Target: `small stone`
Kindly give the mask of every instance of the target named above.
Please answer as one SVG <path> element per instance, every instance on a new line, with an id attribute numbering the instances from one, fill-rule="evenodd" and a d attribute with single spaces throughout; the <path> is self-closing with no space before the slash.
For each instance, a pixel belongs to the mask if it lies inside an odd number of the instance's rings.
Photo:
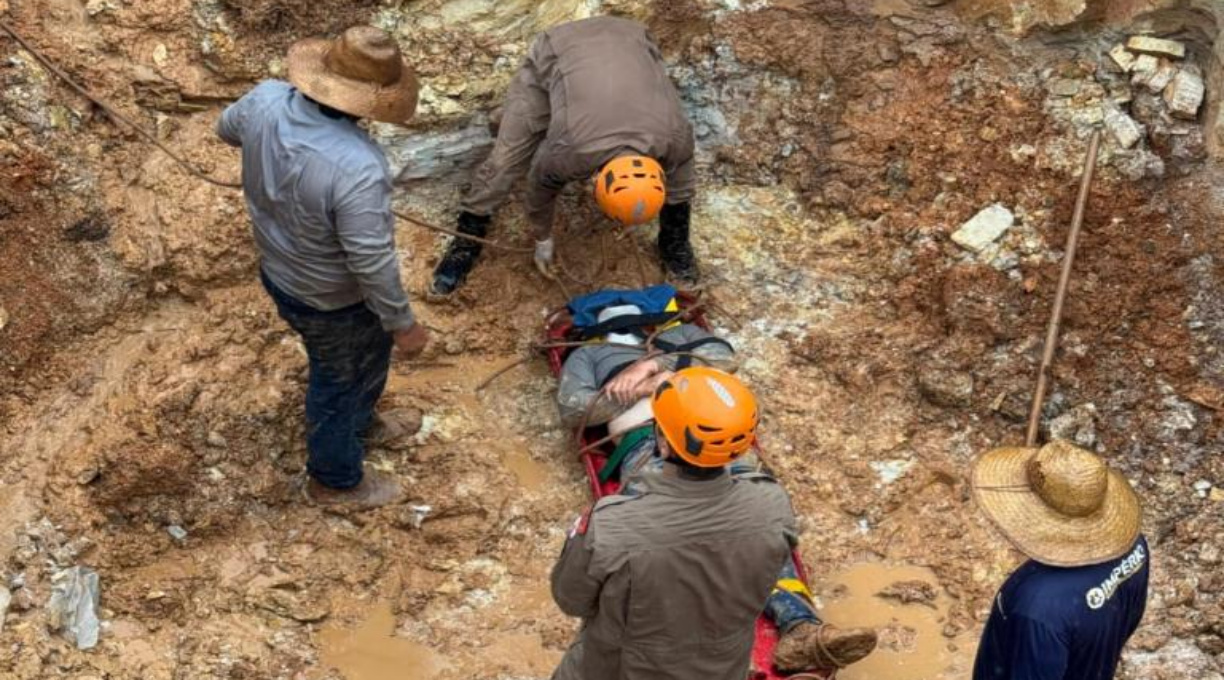
<path id="1" fill-rule="evenodd" d="M 938 590 L 933 584 L 920 580 L 910 580 L 895 582 L 875 594 L 878 598 L 895 600 L 901 604 L 921 604 L 934 608 L 938 594 Z"/>
<path id="2" fill-rule="evenodd" d="M 1006 233 L 1014 225 L 1014 216 L 1012 212 L 1000 204 L 995 204 L 982 210 L 953 233 L 951 237 L 954 242 L 963 247 L 974 252 L 980 253 Z"/>
<path id="3" fill-rule="evenodd" d="M 1204 542 L 1200 547 L 1198 553 L 1198 558 L 1201 563 L 1211 565 L 1218 564 L 1221 560 L 1220 547 L 1211 542 Z M 0 613 L 1 618 L 3 613 Z"/>
<path id="4" fill-rule="evenodd" d="M 227 448 L 227 440 L 219 433 L 215 431 L 210 431 L 207 436 L 207 443 L 210 447 L 219 448 Z"/>
<path id="5" fill-rule="evenodd" d="M 1159 61 L 1156 57 L 1149 55 L 1143 55 L 1138 57 L 1132 66 L 1132 82 L 1138 82 L 1149 77 L 1157 71 L 1159 67 Z"/>
<path id="6" fill-rule="evenodd" d="M 0 305 L 0 331 L 3 331 L 8 324 L 10 319 L 10 316 L 6 308 Z"/>
<path id="7" fill-rule="evenodd" d="M 1109 52 L 1109 56 L 1118 67 L 1124 72 L 1129 72 L 1134 65 L 1136 58 L 1123 44 L 1118 44 Z"/>
<path id="8" fill-rule="evenodd" d="M 85 4 L 85 9 L 88 15 L 93 17 L 105 12 L 114 11 L 117 7 L 109 0 L 89 0 Z"/>
<path id="9" fill-rule="evenodd" d="M 1147 55 L 1165 56 L 1177 59 L 1184 59 L 1186 51 L 1185 45 L 1176 41 L 1146 36 L 1132 36 L 1125 46 L 1132 52 Z"/>
<path id="10" fill-rule="evenodd" d="M 155 47 L 152 53 L 152 59 L 155 65 L 159 67 L 164 66 L 168 59 L 168 48 L 163 44 L 159 43 Z"/>
<path id="11" fill-rule="evenodd" d="M 1050 81 L 1047 85 L 1048 91 L 1053 95 L 1057 96 L 1070 97 L 1074 96 L 1080 92 L 1082 85 L 1081 81 L 1067 78 L 1060 78 Z"/>
<path id="12" fill-rule="evenodd" d="M 1155 71 L 1137 78 L 1138 82 L 1134 82 L 1133 84 L 1145 86 L 1152 94 L 1159 94 L 1168 86 L 1178 72 L 1178 69 L 1166 60 L 1161 59 L 1158 63 L 1158 67 Z"/>
<path id="13" fill-rule="evenodd" d="M 10 592 L 7 588 L 0 586 L 0 631 L 3 631 L 4 624 L 8 608 L 12 600 L 12 596 Z"/>
<path id="14" fill-rule="evenodd" d="M 1205 89 L 1202 77 L 1187 69 L 1179 70 L 1164 91 L 1164 100 L 1173 116 L 1180 118 L 1192 120 L 1196 118 L 1204 97 Z"/>
<path id="15" fill-rule="evenodd" d="M 169 525 L 166 529 L 173 539 L 182 542 L 188 537 L 188 532 L 180 526 L 176 525 Z"/>
<path id="16" fill-rule="evenodd" d="M 1208 492 L 1213 489 L 1213 485 L 1210 481 L 1204 480 L 1199 480 L 1193 483 L 1193 488 L 1199 498 L 1204 498 L 1208 497 Z"/>
<path id="17" fill-rule="evenodd" d="M 918 388 L 923 397 L 936 405 L 951 408 L 968 406 L 971 401 L 974 388 L 973 376 L 965 372 L 930 367 L 926 367 L 920 371 L 918 378 Z"/>
<path id="18" fill-rule="evenodd" d="M 1123 148 L 1130 148 L 1136 145 L 1145 135 L 1145 128 L 1112 103 L 1102 104 L 1103 119 L 1106 127 Z"/>

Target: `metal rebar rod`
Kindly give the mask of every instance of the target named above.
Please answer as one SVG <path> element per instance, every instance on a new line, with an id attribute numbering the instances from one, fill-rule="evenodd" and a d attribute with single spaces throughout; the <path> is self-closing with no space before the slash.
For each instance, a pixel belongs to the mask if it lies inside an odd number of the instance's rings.
<path id="1" fill-rule="evenodd" d="M 1062 315 L 1091 184 L 1095 170 L 1101 135 L 1099 128 L 1091 136 L 1082 174 L 1081 184 L 1065 249 L 1061 272 L 1045 340 L 1044 349 L 1030 411 L 1025 447 L 1035 447 L 1038 437 L 1041 417 L 1050 374 L 1058 345 Z"/>

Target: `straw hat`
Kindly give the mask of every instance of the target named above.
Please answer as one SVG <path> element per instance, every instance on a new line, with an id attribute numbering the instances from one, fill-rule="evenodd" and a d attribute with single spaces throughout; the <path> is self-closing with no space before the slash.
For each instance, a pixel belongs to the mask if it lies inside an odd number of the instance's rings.
<path id="1" fill-rule="evenodd" d="M 288 75 L 291 83 L 314 100 L 352 115 L 384 122 L 402 124 L 411 119 L 416 109 L 418 86 L 414 70 L 403 58 L 398 45 L 392 37 L 384 31 L 370 26 L 356 26 L 346 30 L 340 37 L 333 40 L 316 38 L 301 40 L 290 48 L 287 60 Z"/>
<path id="2" fill-rule="evenodd" d="M 1141 514 L 1139 499 L 1123 476 L 1107 467 L 1101 458 L 1068 442 L 1056 440 L 1039 449 L 1019 448 L 1002 448 L 989 451 L 977 459 L 972 469 L 972 485 L 977 503 L 1008 539 L 1021 551 L 1038 562 L 1053 566 L 1070 567 L 1101 563 L 1122 556 L 1132 547 L 1139 533 Z"/>

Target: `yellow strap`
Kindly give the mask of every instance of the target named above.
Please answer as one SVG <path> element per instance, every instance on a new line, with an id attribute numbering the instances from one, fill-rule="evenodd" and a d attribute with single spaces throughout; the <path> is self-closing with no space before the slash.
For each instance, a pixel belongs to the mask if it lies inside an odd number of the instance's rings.
<path id="1" fill-rule="evenodd" d="M 812 595 L 807 585 L 799 579 L 779 579 L 775 585 L 774 592 L 783 591 L 801 595 L 810 601 L 812 599 Z"/>

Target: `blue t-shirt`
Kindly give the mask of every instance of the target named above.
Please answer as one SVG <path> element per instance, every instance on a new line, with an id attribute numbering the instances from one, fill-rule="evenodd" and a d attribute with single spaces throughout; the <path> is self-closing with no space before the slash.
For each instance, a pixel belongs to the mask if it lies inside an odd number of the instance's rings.
<path id="1" fill-rule="evenodd" d="M 980 643 L 972 680 L 1109 680 L 1113 677 L 1123 646 L 1137 628 L 1144 613 L 1149 579 L 1149 547 L 1141 535 L 1132 550 L 1121 558 L 1100 564 L 1073 568 L 1057 568 L 1029 560 L 1010 576 L 998 593 Z"/>

